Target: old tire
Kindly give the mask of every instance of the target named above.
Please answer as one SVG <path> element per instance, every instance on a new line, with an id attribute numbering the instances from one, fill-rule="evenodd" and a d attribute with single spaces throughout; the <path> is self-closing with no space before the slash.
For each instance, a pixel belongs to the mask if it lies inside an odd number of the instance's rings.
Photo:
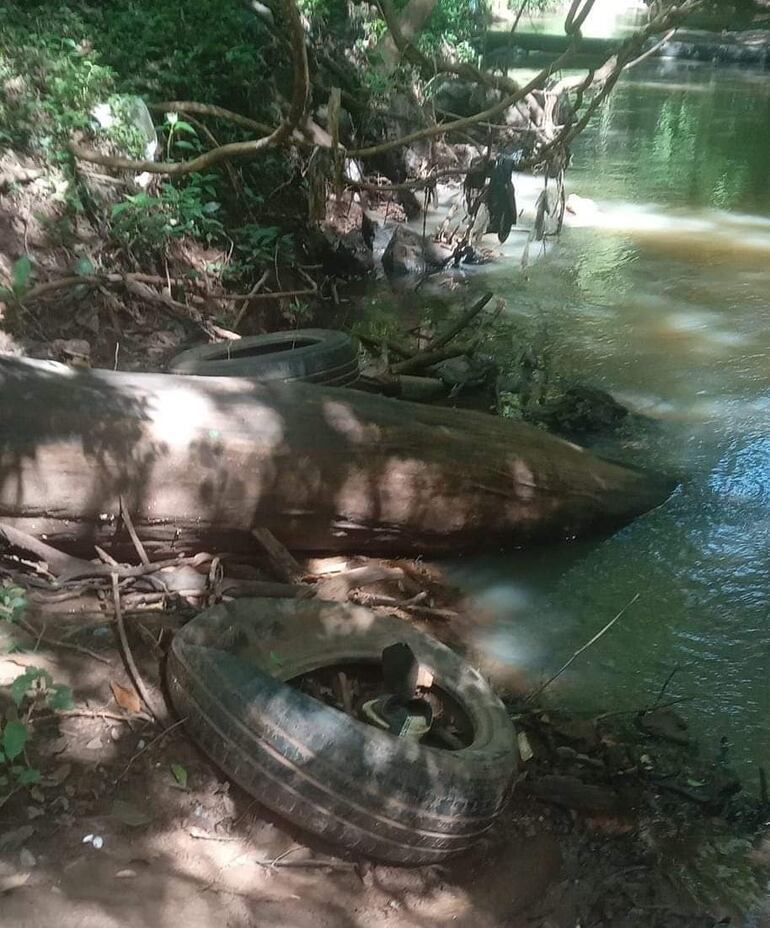
<path id="1" fill-rule="evenodd" d="M 301 329 L 243 338 L 236 341 L 195 347 L 176 356 L 169 364 L 169 370 L 173 373 L 212 376 L 228 376 L 253 378 L 262 381 L 301 381 L 336 386 L 348 385 L 357 380 L 359 370 L 357 341 L 344 332 L 319 329 Z"/>
<path id="2" fill-rule="evenodd" d="M 307 830 L 365 856 L 401 864 L 433 863 L 471 848 L 491 826 L 504 804 L 518 758 L 515 735 L 506 710 L 479 673 L 446 647 L 395 617 L 379 616 L 364 608 L 319 601 L 271 600 L 240 600 L 212 607 L 189 623 L 174 639 L 166 668 L 170 697 L 193 739 L 225 773 L 269 808 Z M 471 745 L 458 751 L 441 750 L 396 737 L 357 720 L 284 682 L 316 668 L 344 662 L 377 662 L 385 645 L 407 641 L 421 662 L 432 669 L 437 684 L 460 704 L 474 726 Z"/>

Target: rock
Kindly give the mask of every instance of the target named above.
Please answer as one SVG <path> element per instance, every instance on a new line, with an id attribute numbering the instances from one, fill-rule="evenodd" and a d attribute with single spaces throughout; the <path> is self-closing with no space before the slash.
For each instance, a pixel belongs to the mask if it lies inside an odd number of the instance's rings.
<path id="1" fill-rule="evenodd" d="M 493 361 L 461 355 L 441 362 L 430 368 L 430 372 L 444 383 L 454 387 L 472 387 L 481 386 L 493 380 L 496 373 L 496 367 Z"/>
<path id="2" fill-rule="evenodd" d="M 578 750 L 587 753 L 599 746 L 599 738 L 594 723 L 587 719 L 566 719 L 562 720 L 553 720 L 552 725 L 552 730 L 558 736 L 576 746 Z"/>
<path id="3" fill-rule="evenodd" d="M 673 710 L 667 708 L 640 713 L 637 717 L 637 723 L 644 732 L 654 738 L 681 745 L 687 745 L 691 742 L 687 731 L 688 727 L 686 721 Z"/>
<path id="4" fill-rule="evenodd" d="M 618 430 L 626 421 L 629 415 L 629 410 L 613 398 L 609 393 L 596 388 L 578 385 L 569 387 L 558 397 L 541 405 L 529 407 L 525 412 L 525 418 L 533 422 L 540 423 L 550 430 L 570 437 L 611 433 Z"/>
<path id="5" fill-rule="evenodd" d="M 414 220 L 422 214 L 422 204 L 416 195 L 412 190 L 406 189 L 398 191 L 397 198 L 400 205 L 401 205 L 408 220 Z"/>
<path id="6" fill-rule="evenodd" d="M 325 218 L 316 225 L 313 234 L 314 250 L 329 271 L 342 276 L 359 276 L 369 273 L 374 265 L 371 247 L 373 239 L 373 229 L 359 202 L 344 196 L 340 202 L 332 196 L 327 204 Z"/>
<path id="7" fill-rule="evenodd" d="M 422 240 L 420 236 L 403 226 L 397 226 L 383 254 L 382 261 L 383 267 L 387 273 L 397 275 L 422 274 L 425 270 L 425 261 Z"/>
<path id="8" fill-rule="evenodd" d="M 447 79 L 440 82 L 434 91 L 434 102 L 437 108 L 444 111 L 447 115 L 466 117 L 481 112 L 497 101 L 500 96 L 499 92 L 475 82 L 461 79 Z"/>

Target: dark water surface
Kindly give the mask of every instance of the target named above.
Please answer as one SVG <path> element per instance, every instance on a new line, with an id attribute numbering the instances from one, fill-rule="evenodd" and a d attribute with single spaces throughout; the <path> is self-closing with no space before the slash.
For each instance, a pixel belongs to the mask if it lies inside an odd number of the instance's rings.
<path id="1" fill-rule="evenodd" d="M 486 646 L 536 681 L 552 672 L 638 592 L 640 601 L 552 687 L 554 696 L 586 711 L 633 708 L 651 702 L 674 666 L 680 666 L 667 694 L 689 699 L 683 706 L 708 750 L 716 751 L 721 734 L 731 739 L 733 763 L 747 771 L 770 758 L 770 79 L 766 74 L 662 62 L 631 70 L 589 130 L 577 142 L 567 190 L 598 202 L 523 272 L 519 259 L 505 260 L 469 275 L 467 289 L 491 289 L 507 298 L 510 324 L 548 348 L 557 372 L 606 389 L 657 422 L 649 433 L 601 448 L 607 454 L 681 476 L 682 486 L 667 504 L 607 540 L 462 560 L 455 572 L 492 621 L 482 633 Z M 418 318 L 430 298 L 428 287 L 418 300 L 395 297 L 402 319 Z M 494 347 L 502 361 L 515 350 L 503 337 Z M 383 303 L 383 290 L 371 293 L 369 305 Z"/>

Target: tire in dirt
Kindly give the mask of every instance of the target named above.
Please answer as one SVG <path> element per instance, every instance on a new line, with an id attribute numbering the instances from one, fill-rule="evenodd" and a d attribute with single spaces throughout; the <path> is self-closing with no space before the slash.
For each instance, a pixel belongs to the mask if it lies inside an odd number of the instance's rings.
<path id="1" fill-rule="evenodd" d="M 266 806 L 305 829 L 360 855 L 400 864 L 435 863 L 470 848 L 484 836 L 503 808 L 518 761 L 516 737 L 506 710 L 482 676 L 450 649 L 396 617 L 379 615 L 361 607 L 318 601 L 242 599 L 213 607 L 192 620 L 173 640 L 167 665 L 167 682 L 172 702 L 194 740 L 227 775 Z M 378 663 L 384 647 L 404 641 L 434 676 L 434 684 L 456 701 L 473 726 L 469 745 L 456 751 L 430 747 L 368 725 L 286 683 L 316 669 L 347 663 Z"/>
<path id="2" fill-rule="evenodd" d="M 190 375 L 246 377 L 262 381 L 307 382 L 336 386 L 344 386 L 355 382 L 359 374 L 359 349 L 357 341 L 346 333 L 334 330 L 312 329 L 301 329 L 243 338 L 229 342 L 195 347 L 176 356 L 169 364 L 169 372 Z"/>

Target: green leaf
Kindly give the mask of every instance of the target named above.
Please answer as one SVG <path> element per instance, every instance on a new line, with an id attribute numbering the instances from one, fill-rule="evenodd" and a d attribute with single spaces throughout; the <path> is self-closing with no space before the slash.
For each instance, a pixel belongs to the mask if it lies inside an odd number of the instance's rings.
<path id="1" fill-rule="evenodd" d="M 43 688 L 47 688 L 51 686 L 53 682 L 50 674 L 39 667 L 28 667 L 19 677 L 15 678 L 11 685 L 11 696 L 18 707 L 20 705 L 28 691 L 37 681 L 41 681 Z"/>
<path id="2" fill-rule="evenodd" d="M 4 763 L 6 759 L 5 755 L 1 750 L 0 752 L 0 763 Z"/>
<path id="3" fill-rule="evenodd" d="M 189 133 L 195 135 L 197 135 L 196 131 L 192 125 L 182 120 L 177 119 L 174 125 L 175 131 L 181 130 Z"/>
<path id="4" fill-rule="evenodd" d="M 204 214 L 210 215 L 215 213 L 221 208 L 221 204 L 215 201 L 209 201 L 203 205 L 202 210 Z"/>
<path id="5" fill-rule="evenodd" d="M 86 257 L 82 257 L 73 265 L 73 272 L 78 276 L 91 276 L 94 272 L 94 266 L 91 260 Z"/>
<path id="6" fill-rule="evenodd" d="M 110 815 L 123 823 L 131 827 L 139 827 L 147 824 L 152 821 L 152 816 L 145 810 L 123 800 L 117 799 L 113 802 Z"/>
<path id="7" fill-rule="evenodd" d="M 70 687 L 64 684 L 56 684 L 50 688 L 46 698 L 47 705 L 52 709 L 57 710 L 67 710 L 74 708 L 74 701 L 72 691 Z"/>
<path id="8" fill-rule="evenodd" d="M 285 664 L 285 660 L 281 657 L 274 651 L 270 651 L 270 659 L 275 665 L 280 667 Z"/>
<path id="9" fill-rule="evenodd" d="M 0 287 L 0 300 L 8 302 L 7 301 L 15 296 L 14 295 L 13 290 L 6 287 Z"/>
<path id="10" fill-rule="evenodd" d="M 2 744 L 4 752 L 8 760 L 13 760 L 21 754 L 27 741 L 28 733 L 26 726 L 22 723 L 15 720 L 7 722 L 3 731 Z"/>
<path id="11" fill-rule="evenodd" d="M 177 139 L 174 143 L 176 148 L 195 152 L 199 152 L 200 146 L 192 143 L 186 140 L 181 139 Z"/>
<path id="12" fill-rule="evenodd" d="M 20 785 L 25 786 L 33 785 L 39 783 L 41 779 L 41 774 L 39 770 L 31 767 L 26 767 L 18 775 L 17 780 Z"/>
<path id="13" fill-rule="evenodd" d="M 130 209 L 134 204 L 128 201 L 124 201 L 120 203 L 113 204 L 111 210 L 111 217 L 115 218 Z"/>
<path id="14" fill-rule="evenodd" d="M 170 768 L 175 780 L 182 789 L 186 789 L 188 782 L 188 773 L 185 767 L 179 764 L 171 764 Z"/>
<path id="15" fill-rule="evenodd" d="M 16 706 L 20 706 L 28 690 L 38 678 L 40 674 L 39 668 L 29 667 L 19 676 L 14 679 L 11 684 L 10 691 L 11 697 Z"/>
<path id="16" fill-rule="evenodd" d="M 21 295 L 26 290 L 32 270 L 32 265 L 29 257 L 25 255 L 20 258 L 14 263 L 12 271 L 12 285 L 14 294 L 17 296 Z"/>

